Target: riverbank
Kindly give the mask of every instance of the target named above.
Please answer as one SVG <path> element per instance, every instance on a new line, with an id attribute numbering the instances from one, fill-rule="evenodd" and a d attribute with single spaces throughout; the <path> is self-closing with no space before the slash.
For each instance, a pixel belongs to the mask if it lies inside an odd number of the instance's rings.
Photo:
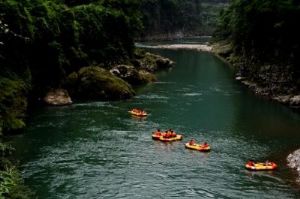
<path id="1" fill-rule="evenodd" d="M 212 47 L 206 44 L 179 44 L 161 45 L 157 45 L 153 46 L 149 45 L 143 45 L 137 44 L 138 47 L 140 47 L 154 49 L 164 49 L 181 50 L 181 49 L 188 50 L 194 50 L 199 51 L 210 52 L 212 51 Z"/>
<path id="2" fill-rule="evenodd" d="M 263 63 L 257 62 L 248 58 L 238 56 L 234 54 L 232 48 L 231 44 L 223 41 L 218 43 L 213 44 L 211 52 L 212 52 L 224 61 L 232 65 L 236 73 L 235 79 L 245 85 L 257 95 L 264 97 L 268 99 L 276 101 L 280 103 L 288 106 L 294 109 L 300 109 L 300 91 L 297 85 L 297 81 L 292 74 L 294 74 L 292 66 L 289 66 L 287 62 L 286 66 L 282 63 L 278 64 L 268 63 Z"/>

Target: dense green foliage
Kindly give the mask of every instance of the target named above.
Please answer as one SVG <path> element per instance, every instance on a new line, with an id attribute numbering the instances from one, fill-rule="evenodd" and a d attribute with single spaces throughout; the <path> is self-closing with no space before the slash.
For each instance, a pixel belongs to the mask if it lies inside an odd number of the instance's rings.
<path id="1" fill-rule="evenodd" d="M 24 121 L 23 123 L 24 113 L 26 111 L 27 105 L 26 94 L 28 89 L 25 82 L 20 79 L 13 79 L 5 78 L 0 76 L 0 113 L 1 111 L 0 120 L 0 136 L 2 133 L 2 131 L 12 130 L 16 130 L 21 128 L 25 126 Z"/>
<path id="2" fill-rule="evenodd" d="M 0 4 L 0 85 L 1 92 L 0 97 L 0 132 L 4 129 L 6 130 L 17 129 L 24 126 L 23 118 L 26 107 L 26 96 L 30 90 L 32 96 L 42 97 L 47 90 L 53 87 L 60 87 L 64 82 L 67 75 L 78 70 L 82 67 L 95 64 L 101 64 L 107 67 L 114 64 L 123 62 L 130 59 L 133 55 L 134 49 L 134 45 L 133 41 L 134 37 L 142 27 L 138 9 L 139 5 L 138 0 L 122 1 L 113 0 L 75 1 L 45 0 L 26 0 L 22 1 L 12 0 L 2 0 Z"/>
<path id="3" fill-rule="evenodd" d="M 0 2 L 0 7 L 1 19 L 4 23 L 8 24 L 8 28 L 22 37 L 13 37 L 13 34 L 3 34 L 3 44 L 1 47 L 1 55 L 5 58 L 1 60 L 1 65 L 7 67 L 1 71 L 7 73 L 7 68 L 12 72 L 19 74 L 23 73 L 29 66 L 32 77 L 33 85 L 41 87 L 48 86 L 58 86 L 65 75 L 84 66 L 94 63 L 107 63 L 118 62 L 132 56 L 133 50 L 133 37 L 141 26 L 138 13 L 136 9 L 137 5 L 136 1 L 124 1 L 128 3 L 120 3 L 117 1 L 95 1 L 87 5 L 85 0 L 83 5 L 79 3 L 75 6 L 69 7 L 60 1 L 37 0 L 31 1 L 27 0 L 23 1 L 4 0 Z M 72 1 L 68 2 L 73 5 Z"/>
<path id="4" fill-rule="evenodd" d="M 150 36 L 154 34 L 182 34 L 205 35 L 211 35 L 216 25 L 218 13 L 224 6 L 229 0 L 186 0 L 185 1 L 179 0 L 143 0 L 141 4 L 141 8 L 143 15 L 143 21 L 145 28 L 144 32 L 144 36 Z"/>
<path id="5" fill-rule="evenodd" d="M 30 199 L 35 198 L 34 194 L 27 187 L 23 185 L 23 181 L 19 172 L 16 168 L 8 158 L 8 157 L 12 152 L 14 150 L 11 146 L 7 145 L 1 143 L 1 139 L 0 141 L 0 199 L 4 198 L 11 199 Z"/>
<path id="6" fill-rule="evenodd" d="M 236 53 L 253 56 L 261 60 L 265 60 L 272 61 L 272 60 L 288 62 L 298 62 L 300 53 L 300 40 L 299 35 L 300 31 L 297 27 L 300 16 L 300 2 L 295 0 L 255 0 L 251 1 L 239 0 L 233 0 L 227 10 L 223 11 L 221 15 L 219 27 L 217 32 L 217 36 L 222 39 L 228 39 L 232 42 Z"/>
<path id="7" fill-rule="evenodd" d="M 242 75 L 247 76 L 259 83 L 263 86 L 271 88 L 271 93 L 284 93 L 288 94 L 297 92 L 300 87 L 300 31 L 297 27 L 300 16 L 300 2 L 296 0 L 254 0 L 250 1 L 240 0 L 232 0 L 229 7 L 221 13 L 219 24 L 216 34 L 217 40 L 226 40 L 230 43 L 232 48 L 231 61 L 238 62 Z"/>

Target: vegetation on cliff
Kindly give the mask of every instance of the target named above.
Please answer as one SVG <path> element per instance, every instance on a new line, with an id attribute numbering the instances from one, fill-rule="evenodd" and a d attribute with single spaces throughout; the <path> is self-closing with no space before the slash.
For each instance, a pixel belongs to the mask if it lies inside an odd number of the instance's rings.
<path id="1" fill-rule="evenodd" d="M 184 0 L 186 1 L 178 0 L 141 0 L 141 8 L 143 15 L 143 23 L 145 27 L 143 32 L 142 37 L 151 39 L 152 38 L 168 38 L 181 37 L 187 35 L 211 35 L 215 29 L 218 15 L 219 11 L 228 3 L 228 0 Z"/>
<path id="2" fill-rule="evenodd" d="M 23 180 L 18 170 L 9 158 L 10 154 L 12 153 L 14 149 L 8 145 L 4 144 L 2 144 L 0 139 L 0 198 L 15 199 L 31 199 L 35 198 L 34 194 L 28 187 L 24 186 Z"/>
<path id="3" fill-rule="evenodd" d="M 297 29 L 297 20 L 300 16 L 300 5 L 299 1 L 293 0 L 255 0 L 251 1 L 237 0 L 232 0 L 229 7 L 222 12 L 219 21 L 219 25 L 215 36 L 217 40 L 222 41 L 223 50 L 219 51 L 220 55 L 226 57 L 228 60 L 236 65 L 240 75 L 246 77 L 255 82 L 264 89 L 261 93 L 272 96 L 279 95 L 283 95 L 296 94 L 300 88 L 300 50 L 299 29 Z"/>
<path id="4" fill-rule="evenodd" d="M 26 108 L 28 92 L 30 92 L 30 96 L 43 97 L 48 90 L 52 88 L 58 88 L 63 85 L 67 76 L 71 73 L 78 70 L 82 67 L 97 64 L 102 64 L 108 68 L 115 64 L 126 62 L 134 56 L 134 37 L 142 27 L 139 13 L 137 8 L 139 4 L 137 0 L 125 1 L 108 0 L 94 1 L 67 1 L 63 2 L 59 0 L 39 0 L 29 1 L 5 0 L 0 2 L 0 66 L 0 78 L 1 76 L 0 86 L 2 91 L 0 97 L 0 129 L 16 129 L 25 125 L 22 119 Z"/>

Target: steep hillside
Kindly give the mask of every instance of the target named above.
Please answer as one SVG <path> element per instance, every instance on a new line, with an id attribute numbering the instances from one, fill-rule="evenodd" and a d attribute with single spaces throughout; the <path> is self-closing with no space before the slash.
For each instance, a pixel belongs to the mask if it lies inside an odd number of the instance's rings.
<path id="1" fill-rule="evenodd" d="M 253 1 L 233 0 L 228 8 L 222 12 L 217 30 L 215 36 L 221 46 L 216 46 L 215 49 L 218 53 L 236 66 L 238 74 L 244 82 L 254 89 L 256 93 L 267 96 L 283 103 L 296 107 L 300 107 L 300 44 L 298 24 L 297 20 L 300 16 L 300 5 L 299 1 L 291 0 L 257 0 Z"/>
<path id="2" fill-rule="evenodd" d="M 212 1 L 204 0 L 188 0 L 184 1 L 178 0 L 143 0 L 141 4 L 141 8 L 143 15 L 143 23 L 145 28 L 141 37 L 149 39 L 162 38 L 173 38 L 194 35 L 212 35 L 213 31 L 215 30 L 217 18 L 219 12 L 223 7 L 227 5 L 228 0 L 216 0 Z"/>

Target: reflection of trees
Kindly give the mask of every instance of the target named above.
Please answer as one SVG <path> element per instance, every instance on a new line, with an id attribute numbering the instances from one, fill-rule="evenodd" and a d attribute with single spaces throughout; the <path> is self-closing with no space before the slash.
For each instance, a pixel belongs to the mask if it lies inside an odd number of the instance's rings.
<path id="1" fill-rule="evenodd" d="M 259 138 L 264 137 L 268 137 L 271 139 L 277 137 L 283 138 L 287 138 L 295 136 L 300 137 L 299 133 L 300 129 L 299 123 L 300 117 L 287 108 L 279 104 L 273 103 L 264 99 L 260 99 L 252 94 L 242 89 L 242 93 L 238 95 L 234 98 L 234 112 L 235 118 L 233 126 L 234 131 L 243 133 L 245 135 L 258 136 Z"/>

